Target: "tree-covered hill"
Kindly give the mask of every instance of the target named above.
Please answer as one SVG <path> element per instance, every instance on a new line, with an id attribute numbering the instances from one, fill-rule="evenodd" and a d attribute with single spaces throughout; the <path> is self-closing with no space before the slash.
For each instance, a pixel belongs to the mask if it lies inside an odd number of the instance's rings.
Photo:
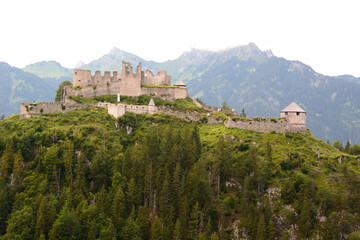
<path id="1" fill-rule="evenodd" d="M 305 135 L 285 133 L 262 133 L 225 127 L 221 125 L 210 126 L 182 120 L 165 114 L 145 115 L 126 114 L 117 120 L 107 114 L 104 108 L 90 108 L 62 114 L 51 114 L 20 120 L 17 114 L 0 122 L 0 239 L 306 239 L 358 239 L 360 226 L 360 174 L 358 157 L 338 150 L 309 134 Z M 360 154 L 354 147 L 346 152 Z"/>

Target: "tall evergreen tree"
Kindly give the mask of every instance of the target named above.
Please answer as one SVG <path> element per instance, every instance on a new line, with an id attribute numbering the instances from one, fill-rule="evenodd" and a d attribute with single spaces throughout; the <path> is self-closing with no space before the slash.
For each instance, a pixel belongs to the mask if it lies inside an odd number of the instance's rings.
<path id="1" fill-rule="evenodd" d="M 163 229 L 162 224 L 160 218 L 159 218 L 156 216 L 151 228 L 151 240 L 162 240 L 164 236 L 163 233 Z"/>
<path id="2" fill-rule="evenodd" d="M 113 202 L 112 209 L 113 219 L 114 225 L 117 231 L 120 232 L 120 231 L 125 219 L 127 218 L 127 215 L 126 210 L 127 212 L 126 204 L 126 200 L 121 186 L 119 186 Z"/>
<path id="3" fill-rule="evenodd" d="M 9 142 L 10 143 L 7 143 L 3 154 L 0 160 L 0 169 L 1 175 L 4 179 L 8 179 L 12 170 L 12 169 L 14 162 L 14 149 L 13 144 Z"/>

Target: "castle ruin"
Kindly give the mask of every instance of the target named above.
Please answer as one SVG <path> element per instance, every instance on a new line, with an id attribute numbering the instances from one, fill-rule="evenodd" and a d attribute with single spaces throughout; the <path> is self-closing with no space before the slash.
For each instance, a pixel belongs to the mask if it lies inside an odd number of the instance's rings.
<path id="1" fill-rule="evenodd" d="M 202 121 L 206 118 L 207 124 L 225 124 L 225 126 L 262 132 L 293 132 L 307 134 L 306 121 L 306 112 L 294 102 L 293 102 L 280 112 L 280 118 L 249 118 L 237 117 L 236 111 L 225 111 L 218 107 L 203 105 L 195 101 L 193 102 L 199 107 L 201 107 L 207 112 L 203 113 L 186 113 L 156 106 L 152 98 L 148 105 L 113 104 L 104 102 L 100 102 L 96 104 L 81 104 L 71 99 L 70 96 L 76 96 L 84 98 L 91 98 L 96 96 L 109 95 L 116 95 L 131 96 L 136 97 L 142 95 L 148 95 L 170 101 L 189 97 L 186 85 L 180 80 L 171 87 L 171 80 L 165 70 L 158 72 L 156 75 L 149 70 L 143 71 L 140 62 L 136 68 L 136 72 L 134 74 L 131 64 L 126 62 L 122 62 L 122 74 L 115 71 L 111 75 L 109 71 L 105 71 L 103 77 L 99 70 L 92 76 L 90 70 L 75 69 L 73 77 L 73 86 L 64 86 L 63 97 L 61 102 L 21 103 L 20 114 L 20 118 L 27 118 L 48 113 L 64 113 L 88 107 L 97 107 L 106 108 L 109 114 L 117 118 L 123 115 L 127 112 L 131 112 L 139 114 L 146 114 L 163 113 L 172 115 L 190 121 Z M 231 115 L 225 122 L 215 115 L 211 114 L 221 111 Z"/>
<path id="2" fill-rule="evenodd" d="M 67 86 L 64 91 L 65 95 L 78 96 L 87 98 L 104 95 L 112 95 L 119 94 L 123 96 L 132 96 L 149 95 L 171 101 L 177 99 L 186 98 L 188 95 L 186 85 L 177 85 L 171 86 L 171 79 L 165 70 L 159 72 L 155 75 L 151 70 L 142 71 L 142 66 L 140 62 L 136 68 L 136 72 L 134 74 L 132 64 L 122 61 L 122 73 L 120 74 L 116 71 L 113 72 L 111 77 L 110 71 L 105 71 L 103 77 L 100 71 L 96 71 L 95 75 L 91 75 L 91 71 L 87 70 L 75 69 L 73 75 L 73 86 Z"/>

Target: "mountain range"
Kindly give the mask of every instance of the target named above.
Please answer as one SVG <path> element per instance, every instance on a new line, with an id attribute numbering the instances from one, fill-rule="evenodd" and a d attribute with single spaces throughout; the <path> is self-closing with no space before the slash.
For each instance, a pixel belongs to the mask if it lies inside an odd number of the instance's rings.
<path id="1" fill-rule="evenodd" d="M 349 75 L 335 76 L 327 76 L 316 72 L 309 66 L 299 61 L 290 61 L 274 55 L 270 50 L 266 51 L 261 50 L 253 43 L 221 51 L 212 51 L 193 49 L 184 53 L 176 59 L 163 62 L 147 61 L 133 54 L 114 48 L 107 54 L 87 64 L 81 66 L 82 69 L 98 70 L 121 71 L 121 64 L 123 60 L 131 63 L 135 66 L 141 61 L 144 69 L 149 69 L 155 72 L 165 69 L 172 78 L 172 83 L 181 80 L 187 84 L 190 96 L 196 98 L 200 98 L 205 104 L 220 106 L 224 101 L 239 112 L 244 108 L 247 116 L 278 117 L 280 111 L 293 100 L 307 112 L 307 124 L 314 136 L 326 140 L 339 140 L 343 142 L 360 143 L 360 135 L 360 79 Z M 31 64 L 22 69 L 10 68 L 1 68 L 2 74 L 8 70 L 7 76 L 11 76 L 12 71 L 22 72 L 24 79 L 22 89 L 30 94 L 22 93 L 22 101 L 28 100 L 45 101 L 54 97 L 56 88 L 60 81 L 72 79 L 71 70 L 63 67 L 54 61 Z M 16 92 L 11 95 L 1 94 L 1 99 L 13 99 L 7 101 L 7 110 L 0 109 L 0 114 L 18 113 L 19 108 L 16 104 L 8 105 L 9 101 L 14 103 Z M 20 88 L 14 84 L 7 84 L 3 90 L 7 93 Z M 4 78 L 0 77 L 0 82 L 11 80 L 11 77 Z M 35 91 L 39 91 L 36 99 L 30 95 Z M 37 82 L 41 82 L 41 87 L 37 87 Z"/>

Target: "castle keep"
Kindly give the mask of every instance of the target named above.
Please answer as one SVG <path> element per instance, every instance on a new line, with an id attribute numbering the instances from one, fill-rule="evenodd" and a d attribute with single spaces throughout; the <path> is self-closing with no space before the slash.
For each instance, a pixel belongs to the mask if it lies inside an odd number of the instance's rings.
<path id="1" fill-rule="evenodd" d="M 111 77 L 110 71 L 105 71 L 103 77 L 100 71 L 96 71 L 92 77 L 90 70 L 75 69 L 73 75 L 73 87 L 69 86 L 65 87 L 65 95 L 78 96 L 87 98 L 104 95 L 112 95 L 119 94 L 125 96 L 132 96 L 149 95 L 172 101 L 176 99 L 186 98 L 188 95 L 186 85 L 177 86 L 179 85 L 171 86 L 170 76 L 168 76 L 165 70 L 159 72 L 155 75 L 151 70 L 142 71 L 142 66 L 140 62 L 136 68 L 136 72 L 134 74 L 132 65 L 126 62 L 122 62 L 122 73 L 120 74 L 116 71 L 113 72 Z"/>
<path id="2" fill-rule="evenodd" d="M 172 115 L 190 121 L 199 121 L 204 122 L 205 119 L 208 124 L 223 124 L 228 127 L 232 127 L 257 131 L 262 132 L 295 132 L 306 134 L 307 130 L 306 125 L 306 112 L 294 102 L 281 111 L 280 118 L 272 119 L 238 117 L 234 110 L 230 111 L 221 109 L 217 107 L 204 105 L 193 100 L 195 105 L 202 108 L 205 112 L 194 112 L 174 111 L 166 107 L 160 106 L 156 106 L 152 98 L 148 105 L 133 105 L 120 103 L 114 104 L 104 102 L 100 102 L 96 104 L 81 104 L 73 100 L 70 96 L 76 96 L 84 98 L 90 98 L 105 95 L 119 95 L 136 97 L 142 95 L 146 95 L 155 97 L 170 101 L 187 98 L 189 95 L 185 84 L 180 80 L 171 87 L 171 80 L 165 70 L 158 72 L 156 75 L 149 70 L 143 71 L 140 62 L 136 68 L 136 72 L 134 74 L 131 64 L 126 62 L 122 62 L 122 73 L 105 71 L 103 76 L 99 70 L 92 76 L 90 70 L 75 69 L 73 76 L 73 85 L 64 87 L 62 100 L 58 102 L 21 103 L 20 114 L 20 118 L 27 118 L 47 113 L 64 113 L 88 107 L 97 107 L 106 108 L 109 114 L 117 118 L 123 115 L 127 112 L 131 112 L 139 114 L 146 114 L 163 113 Z M 227 121 L 215 114 L 220 111 L 227 115 Z"/>

